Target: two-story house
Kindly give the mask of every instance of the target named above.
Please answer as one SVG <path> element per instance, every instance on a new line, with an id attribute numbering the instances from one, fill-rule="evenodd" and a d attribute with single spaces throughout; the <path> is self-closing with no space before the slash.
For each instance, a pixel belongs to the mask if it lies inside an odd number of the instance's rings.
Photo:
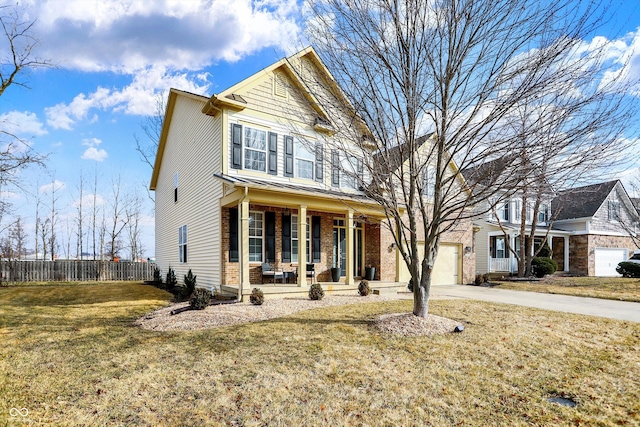
<path id="1" fill-rule="evenodd" d="M 287 273 L 286 280 L 292 280 L 302 287 L 307 285 L 307 268 L 313 268 L 316 281 L 330 281 L 332 268 L 340 267 L 341 283 L 352 284 L 363 275 L 367 264 L 377 268 L 375 280 L 400 282 L 399 258 L 382 208 L 362 192 L 351 174 L 345 173 L 345 162 L 358 169 L 358 152 L 338 151 L 326 142 L 341 137 L 333 129 L 333 120 L 353 123 L 353 131 L 366 137 L 367 128 L 344 109 L 324 105 L 301 78 L 301 71 L 317 76 L 316 82 L 329 82 L 320 89 L 333 92 L 333 100 L 343 99 L 332 77 L 312 48 L 308 48 L 290 57 L 277 62 L 218 94 L 208 97 L 171 89 L 150 187 L 155 192 L 156 220 L 156 260 L 162 271 L 172 266 L 179 278 L 190 269 L 197 275 L 199 285 L 219 290 L 224 285 L 236 286 L 241 294 L 249 293 L 251 287 L 263 283 L 262 264 Z M 471 281 L 471 275 L 463 276 L 463 252 L 460 248 L 448 266 L 443 255 L 438 270 L 455 270 L 455 283 Z M 461 248 L 471 245 L 470 241 L 446 241 Z"/>

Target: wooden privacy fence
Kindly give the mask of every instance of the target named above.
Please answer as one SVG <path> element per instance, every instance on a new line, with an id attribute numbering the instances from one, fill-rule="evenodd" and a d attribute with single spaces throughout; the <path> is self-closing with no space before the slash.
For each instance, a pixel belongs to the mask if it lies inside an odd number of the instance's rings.
<path id="1" fill-rule="evenodd" d="M 42 281 L 88 281 L 133 280 L 152 280 L 156 264 L 151 263 L 129 262 L 60 260 L 54 261 L 32 261 L 0 260 L 0 281 L 17 282 Z"/>

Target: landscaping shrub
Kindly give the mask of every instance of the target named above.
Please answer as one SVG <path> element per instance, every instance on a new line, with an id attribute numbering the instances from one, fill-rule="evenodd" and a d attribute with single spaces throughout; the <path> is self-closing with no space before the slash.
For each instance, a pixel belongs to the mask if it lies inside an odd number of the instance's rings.
<path id="1" fill-rule="evenodd" d="M 482 285 L 484 283 L 484 279 L 483 275 L 479 274 L 475 276 L 475 285 L 478 286 Z"/>
<path id="2" fill-rule="evenodd" d="M 250 296 L 250 300 L 251 304 L 256 305 L 262 305 L 264 301 L 264 295 L 263 291 L 258 288 L 253 288 Z"/>
<path id="3" fill-rule="evenodd" d="M 407 286 L 408 290 L 413 293 L 414 291 L 413 283 L 413 279 L 410 279 L 410 280 Z"/>
<path id="4" fill-rule="evenodd" d="M 629 278 L 640 278 L 640 263 L 626 262 L 626 261 L 618 264 L 616 268 L 616 272 L 624 277 Z"/>
<path id="5" fill-rule="evenodd" d="M 161 270 L 157 267 L 154 268 L 153 277 L 153 281 L 154 281 L 156 286 L 158 286 L 158 284 L 162 285 L 162 281 Z"/>
<path id="6" fill-rule="evenodd" d="M 537 255 L 538 258 L 551 258 L 552 254 L 551 248 L 549 247 L 548 242 L 544 241 L 546 242 L 543 245 L 540 249 Z"/>
<path id="7" fill-rule="evenodd" d="M 486 273 L 482 275 L 483 279 L 484 282 L 486 283 L 490 282 L 490 274 L 488 273 Z"/>
<path id="8" fill-rule="evenodd" d="M 165 287 L 170 290 L 176 286 L 177 284 L 177 279 L 175 273 L 175 272 L 170 266 L 169 268 L 166 277 L 165 283 Z"/>
<path id="9" fill-rule="evenodd" d="M 309 290 L 309 298 L 312 300 L 321 300 L 324 296 L 324 292 L 320 284 L 316 283 L 312 284 Z"/>
<path id="10" fill-rule="evenodd" d="M 550 258 L 540 257 L 535 257 L 532 261 L 532 267 L 533 273 L 536 277 L 541 278 L 549 274 L 553 274 L 557 270 L 558 266 L 556 262 Z"/>
<path id="11" fill-rule="evenodd" d="M 358 290 L 359 295 L 363 296 L 367 296 L 369 295 L 371 291 L 369 283 L 367 280 L 363 280 L 359 283 Z"/>
<path id="12" fill-rule="evenodd" d="M 197 276 L 193 275 L 191 269 L 189 269 L 188 274 L 184 276 L 184 284 L 186 288 L 185 295 L 189 296 L 195 291 L 196 287 L 196 280 Z"/>
<path id="13" fill-rule="evenodd" d="M 211 298 L 211 293 L 209 290 L 202 288 L 196 288 L 192 294 L 189 300 L 190 305 L 192 309 L 197 310 L 201 310 L 205 308 L 209 305 Z"/>

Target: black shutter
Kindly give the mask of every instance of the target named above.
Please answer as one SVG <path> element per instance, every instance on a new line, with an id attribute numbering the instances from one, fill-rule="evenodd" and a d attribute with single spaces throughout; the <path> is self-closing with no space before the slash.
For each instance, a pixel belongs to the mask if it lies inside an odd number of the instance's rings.
<path id="1" fill-rule="evenodd" d="M 291 215 L 287 215 L 283 214 L 282 217 L 282 262 L 291 262 Z"/>
<path id="2" fill-rule="evenodd" d="M 277 175 L 277 159 L 278 161 L 277 152 L 277 134 L 269 132 L 268 137 L 269 135 L 268 149 L 269 153 L 268 162 L 268 172 L 273 175 Z"/>
<path id="3" fill-rule="evenodd" d="M 229 211 L 229 262 L 239 262 L 238 239 L 238 208 L 230 208 Z"/>
<path id="4" fill-rule="evenodd" d="M 339 152 L 336 150 L 331 150 L 331 162 L 332 160 L 331 167 L 332 165 L 331 174 L 331 185 L 334 186 L 339 187 L 340 183 L 340 179 L 339 156 Z"/>
<path id="5" fill-rule="evenodd" d="M 265 229 L 266 227 L 265 234 L 266 235 L 265 242 L 265 248 L 266 262 L 275 262 L 276 250 L 275 244 L 276 240 L 276 223 L 275 212 L 265 212 Z"/>
<path id="6" fill-rule="evenodd" d="M 321 261 L 321 238 L 320 234 L 321 230 L 320 228 L 321 222 L 321 216 L 313 216 L 312 219 L 312 262 L 316 263 Z"/>
<path id="7" fill-rule="evenodd" d="M 322 144 L 316 144 L 315 151 L 315 177 L 316 181 L 323 182 L 323 148 Z"/>
<path id="8" fill-rule="evenodd" d="M 288 177 L 292 177 L 294 168 L 293 165 L 293 137 L 289 136 L 284 136 L 285 146 L 285 167 L 284 174 Z"/>
<path id="9" fill-rule="evenodd" d="M 232 124 L 232 168 L 237 169 L 242 169 L 242 126 L 237 124 Z"/>
<path id="10" fill-rule="evenodd" d="M 356 177 L 355 178 L 358 183 L 359 183 L 358 188 L 360 191 L 364 191 L 364 186 L 361 184 L 364 183 L 364 167 L 363 160 L 358 158 L 357 160 L 356 158 L 357 166 L 357 170 L 358 176 Z"/>

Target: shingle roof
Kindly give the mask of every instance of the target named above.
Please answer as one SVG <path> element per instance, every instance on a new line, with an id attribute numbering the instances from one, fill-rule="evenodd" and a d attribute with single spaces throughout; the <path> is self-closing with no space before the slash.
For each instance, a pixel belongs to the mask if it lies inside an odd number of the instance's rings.
<path id="1" fill-rule="evenodd" d="M 620 181 L 612 181 L 574 188 L 563 191 L 552 201 L 552 212 L 557 213 L 556 220 L 590 217 L 595 215 L 615 186 Z"/>

